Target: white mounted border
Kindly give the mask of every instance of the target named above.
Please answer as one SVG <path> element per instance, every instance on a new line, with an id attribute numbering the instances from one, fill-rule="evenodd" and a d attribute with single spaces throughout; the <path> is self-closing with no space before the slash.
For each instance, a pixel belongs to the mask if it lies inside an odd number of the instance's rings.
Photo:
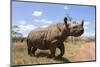
<path id="1" fill-rule="evenodd" d="M 91 5 L 96 5 L 96 0 L 15 0 L 18 1 L 31 1 L 44 2 L 49 2 L 53 3 L 51 2 L 56 3 L 65 3 L 74 4 L 78 4 Z"/>
<path id="2" fill-rule="evenodd" d="M 0 67 L 10 67 L 10 48 L 11 50 L 10 45 L 10 3 L 11 5 L 10 1 L 12 0 L 0 0 Z M 76 4 L 81 4 L 92 5 L 96 5 L 97 10 L 96 13 L 96 25 L 97 31 L 96 29 L 97 36 L 96 40 L 97 39 L 96 45 L 98 46 L 96 46 L 97 52 L 96 51 L 97 57 L 96 62 L 91 62 L 77 63 L 62 64 L 43 65 L 33 66 L 34 67 L 100 67 L 100 0 L 34 0 L 34 1 L 49 2 L 63 3 Z M 27 66 L 22 66 L 25 67 Z M 33 0 L 29 0 L 31 1 Z M 28 65 L 27 67 L 29 67 Z M 31 65 L 30 67 L 32 67 Z"/>

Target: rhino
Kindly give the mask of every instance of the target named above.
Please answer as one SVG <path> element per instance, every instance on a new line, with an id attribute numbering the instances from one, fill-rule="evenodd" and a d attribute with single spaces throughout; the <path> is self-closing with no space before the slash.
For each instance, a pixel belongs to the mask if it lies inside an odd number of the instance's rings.
<path id="1" fill-rule="evenodd" d="M 68 37 L 68 36 L 72 36 L 76 37 L 80 36 L 84 33 L 84 29 L 83 24 L 84 26 L 84 20 L 81 21 L 81 23 L 74 23 L 70 21 L 69 22 L 67 17 L 64 17 L 64 19 L 63 23 L 60 23 L 52 24 L 49 26 L 45 28 L 38 28 L 33 30 L 28 34 L 27 41 L 27 47 L 28 53 L 31 57 L 32 56 L 34 55 L 35 57 L 35 51 L 38 49 L 43 50 L 47 50 L 49 49 L 51 54 L 50 55 L 51 57 L 55 57 L 55 52 L 57 47 L 60 51 L 60 55 L 59 53 L 58 57 L 62 57 L 63 56 L 65 51 L 64 42 Z"/>

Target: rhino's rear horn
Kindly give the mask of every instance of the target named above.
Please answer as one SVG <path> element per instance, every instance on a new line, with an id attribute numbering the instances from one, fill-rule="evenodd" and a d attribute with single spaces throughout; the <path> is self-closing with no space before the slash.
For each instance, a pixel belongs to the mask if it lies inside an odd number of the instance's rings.
<path id="1" fill-rule="evenodd" d="M 64 22 L 67 27 L 68 26 L 67 21 L 68 20 L 66 16 L 64 19 Z"/>

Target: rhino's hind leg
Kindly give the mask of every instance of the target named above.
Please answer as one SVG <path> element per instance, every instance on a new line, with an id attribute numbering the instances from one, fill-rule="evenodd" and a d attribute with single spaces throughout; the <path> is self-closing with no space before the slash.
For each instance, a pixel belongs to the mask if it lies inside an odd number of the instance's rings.
<path id="1" fill-rule="evenodd" d="M 32 55 L 36 56 L 35 55 L 35 51 L 38 49 L 34 47 L 32 49 Z"/>
<path id="2" fill-rule="evenodd" d="M 28 53 L 31 57 L 32 55 L 32 46 L 31 42 L 27 39 L 27 47 Z"/>
<path id="3" fill-rule="evenodd" d="M 60 49 L 60 55 L 59 53 L 58 57 L 62 57 L 64 55 L 65 49 L 63 42 L 62 44 L 59 44 L 61 45 L 57 47 Z"/>
<path id="4" fill-rule="evenodd" d="M 31 57 L 32 55 L 32 50 L 31 52 L 32 46 L 28 46 L 27 50 L 28 48 L 28 53 Z"/>

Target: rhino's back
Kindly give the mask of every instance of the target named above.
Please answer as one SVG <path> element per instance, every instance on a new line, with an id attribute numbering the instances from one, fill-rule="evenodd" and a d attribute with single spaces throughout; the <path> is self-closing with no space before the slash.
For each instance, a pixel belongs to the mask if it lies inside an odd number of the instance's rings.
<path id="1" fill-rule="evenodd" d="M 60 24 L 62 23 L 58 24 L 53 24 L 49 26 L 46 28 L 40 28 L 33 30 L 29 33 L 28 38 L 29 39 L 32 41 L 39 40 L 43 40 L 44 39 L 48 41 L 51 41 L 57 37 L 60 37 L 62 34 L 62 32 L 64 28 L 64 24 Z"/>
<path id="2" fill-rule="evenodd" d="M 37 29 L 33 30 L 29 33 L 28 38 L 29 39 L 32 41 L 38 40 L 42 39 L 41 40 L 46 37 L 46 35 L 48 31 L 48 29 L 44 28 L 42 29 Z"/>

